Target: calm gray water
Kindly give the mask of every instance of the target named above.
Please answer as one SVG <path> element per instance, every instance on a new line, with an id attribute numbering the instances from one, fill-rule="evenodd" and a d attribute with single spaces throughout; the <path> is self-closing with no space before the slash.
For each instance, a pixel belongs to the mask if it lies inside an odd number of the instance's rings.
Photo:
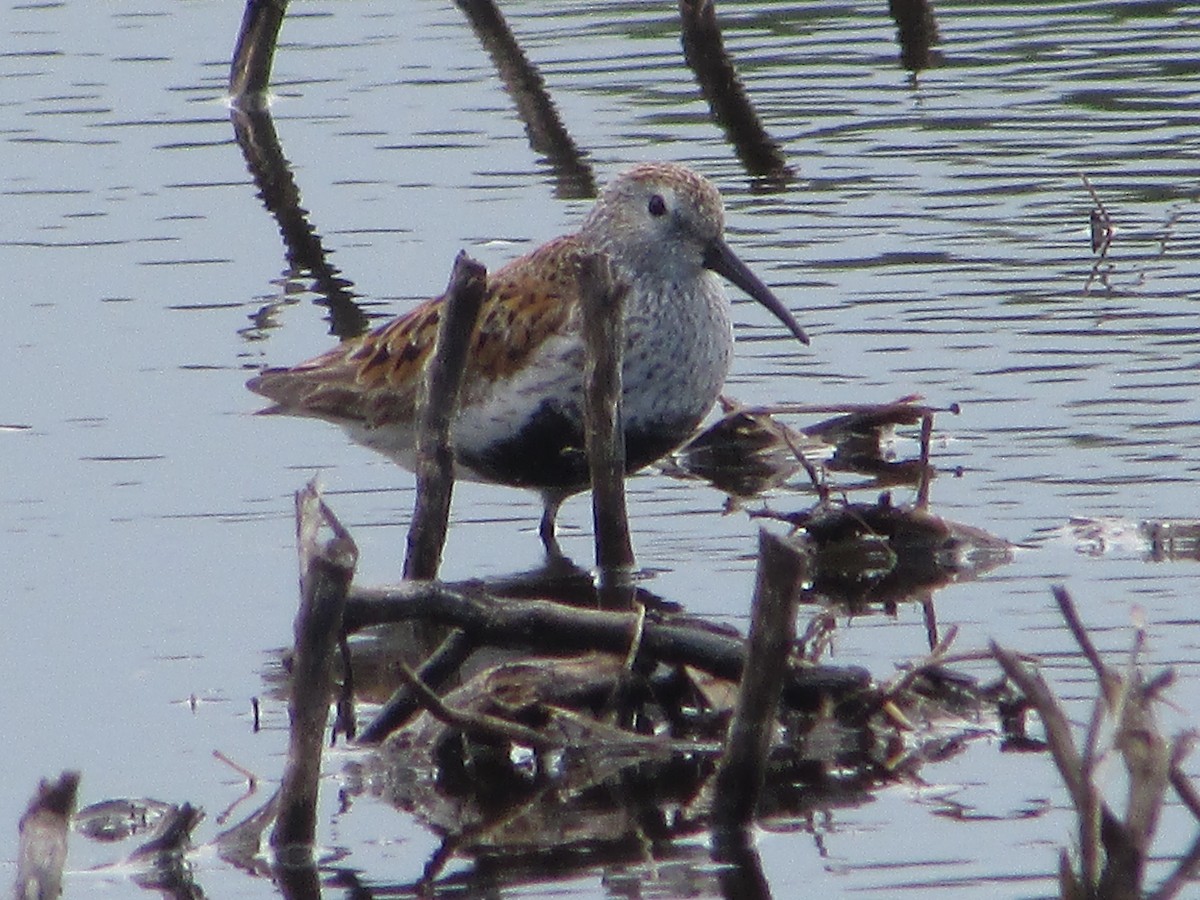
<path id="1" fill-rule="evenodd" d="M 963 650 L 994 639 L 1047 657 L 1047 674 L 1082 718 L 1091 678 L 1050 604 L 1049 584 L 1067 583 L 1103 650 L 1127 649 L 1135 614 L 1148 622 L 1150 664 L 1178 669 L 1167 730 L 1195 727 L 1200 695 L 1196 560 L 1151 561 L 1132 531 L 1140 520 L 1196 517 L 1200 453 L 1200 10 L 1190 3 L 938 3 L 944 64 L 909 79 L 884 2 L 721 2 L 726 42 L 766 127 L 798 175 L 783 192 L 757 192 L 712 118 L 681 55 L 675 4 L 510 2 L 502 7 L 600 181 L 634 160 L 679 159 L 712 176 L 728 198 L 730 241 L 795 312 L 814 340 L 801 352 L 754 303 L 738 302 L 739 353 L 728 392 L 749 403 L 887 401 L 913 392 L 963 413 L 938 419 L 937 463 L 962 474 L 934 482 L 935 510 L 1025 545 L 1012 564 L 935 597 L 939 622 L 960 625 Z M 266 700 L 263 732 L 251 733 L 250 697 L 263 695 L 296 606 L 291 494 L 316 472 L 360 545 L 362 582 L 398 579 L 413 479 L 321 423 L 258 418 L 243 381 L 258 367 L 307 359 L 333 341 L 309 280 L 290 276 L 274 221 L 263 209 L 234 139 L 223 89 L 241 12 L 237 3 L 155 1 L 132 6 L 66 1 L 7 4 L 0 19 L 0 246 L 5 316 L 0 343 L 0 559 L 4 620 L 0 635 L 0 717 L 7 735 L 0 817 L 0 883 L 10 881 L 18 815 L 40 776 L 82 768 L 81 802 L 140 795 L 204 806 L 203 840 L 242 791 L 241 778 L 211 756 L 218 749 L 271 783 L 283 765 L 286 711 Z M 485 51 L 451 2 L 293 3 L 276 62 L 273 113 L 307 208 L 338 266 L 373 313 L 393 314 L 440 290 L 461 247 L 492 267 L 577 223 L 588 201 L 560 199 L 550 167 L 532 149 Z M 1071 840 L 1066 798 L 1046 758 L 1005 755 L 988 740 L 860 807 L 763 829 L 758 844 L 775 895 L 1022 897 L 1051 895 L 1058 847 Z M 629 482 L 636 548 L 652 591 L 743 627 L 753 574 L 754 522 L 719 513 L 724 497 L 712 488 L 648 473 Z M 459 485 L 446 561 L 447 577 L 502 575 L 537 565 L 536 499 L 507 489 Z M 335 795 L 343 759 L 330 759 L 320 839 L 369 885 L 411 883 L 436 841 L 401 814 L 365 798 L 339 813 Z M 555 876 L 511 892 L 534 896 L 714 893 L 704 854 L 684 849 L 657 864 Z M 920 607 L 840 620 L 833 661 L 863 663 L 881 676 L 927 648 Z M 67 897 L 143 895 L 101 846 L 73 842 Z M 196 873 L 209 896 L 274 897 L 273 887 L 200 853 Z M 1107 260 L 1093 273 L 1086 174 L 1118 226 Z M 590 559 L 589 504 L 580 497 L 563 508 L 563 549 L 584 564 Z M 1169 808 L 1157 854 L 1168 859 L 1192 840 L 1187 817 Z M 1106 521 L 1103 543 L 1071 534 L 1072 516 Z M 770 502 L 784 509 L 807 502 L 780 492 Z"/>

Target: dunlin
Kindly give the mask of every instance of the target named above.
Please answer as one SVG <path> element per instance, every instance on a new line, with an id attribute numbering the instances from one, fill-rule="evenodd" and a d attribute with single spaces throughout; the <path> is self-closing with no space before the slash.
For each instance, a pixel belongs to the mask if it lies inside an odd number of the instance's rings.
<path id="1" fill-rule="evenodd" d="M 582 420 L 584 352 L 576 271 L 580 257 L 600 250 L 611 258 L 615 276 L 629 285 L 624 314 L 623 410 L 628 473 L 644 467 L 684 443 L 714 404 L 729 370 L 733 346 L 729 303 L 717 274 L 724 276 L 776 315 L 795 337 L 807 344 L 806 335 L 780 301 L 729 248 L 723 237 L 724 213 L 720 194 L 708 180 L 678 164 L 650 163 L 627 170 L 608 185 L 576 234 L 554 239 L 491 274 L 473 340 L 453 432 L 456 469 L 461 478 L 536 489 L 545 501 L 540 533 L 548 551 L 554 547 L 554 521 L 562 500 L 589 486 Z M 353 440 L 383 453 L 411 470 L 414 465 L 418 393 L 434 343 L 442 298 L 434 298 L 379 328 L 294 367 L 266 370 L 247 385 L 276 404 L 263 412 L 319 417 L 344 426 Z"/>

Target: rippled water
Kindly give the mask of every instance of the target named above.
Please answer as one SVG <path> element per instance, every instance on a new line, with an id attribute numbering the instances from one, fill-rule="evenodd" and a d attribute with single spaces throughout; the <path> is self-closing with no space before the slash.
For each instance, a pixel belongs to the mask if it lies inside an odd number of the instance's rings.
<path id="1" fill-rule="evenodd" d="M 814 340 L 801 352 L 755 304 L 738 301 L 739 354 L 728 392 L 750 403 L 887 401 L 913 392 L 963 411 L 937 420 L 935 510 L 1024 545 L 1013 564 L 936 596 L 938 621 L 959 626 L 964 649 L 992 639 L 1046 655 L 1049 677 L 1068 698 L 1090 697 L 1089 674 L 1049 603 L 1049 584 L 1067 583 L 1103 650 L 1124 651 L 1135 605 L 1148 622 L 1150 663 L 1178 668 L 1170 730 L 1194 725 L 1200 694 L 1196 560 L 1151 561 L 1140 542 L 1071 533 L 1070 517 L 1136 521 L 1195 517 L 1200 455 L 1200 15 L 1190 3 L 938 3 L 941 63 L 913 78 L 899 65 L 894 25 L 882 3 L 719 3 L 726 43 L 764 125 L 797 176 L 770 192 L 745 173 L 684 66 L 674 5 L 512 2 L 502 8 L 597 181 L 638 159 L 681 159 L 715 179 L 728 199 L 730 241 L 796 313 Z M 69 766 L 83 769 L 82 801 L 129 795 L 199 803 L 210 813 L 200 838 L 241 791 L 240 777 L 210 756 L 217 748 L 271 782 L 281 769 L 285 712 L 267 701 L 264 732 L 251 733 L 249 704 L 288 638 L 295 600 L 290 494 L 317 471 L 362 549 L 361 580 L 394 581 L 399 572 L 413 480 L 320 422 L 257 419 L 243 381 L 260 366 L 306 359 L 332 342 L 310 280 L 289 272 L 275 224 L 259 201 L 234 138 L 223 93 L 240 14 L 234 3 L 159 1 L 133 11 L 117 4 L 19 3 L 5 9 L 0 64 L 0 262 L 6 274 L 5 328 L 0 329 L 0 568 L 4 573 L 0 711 L 9 733 L 0 814 L 9 835 L 37 779 Z M 461 247 L 492 267 L 576 223 L 589 202 L 569 196 L 531 145 L 490 59 L 453 3 L 293 3 L 277 55 L 272 113 L 312 222 L 365 309 L 386 316 L 440 290 Z M 961 756 L 923 771 L 928 783 L 884 790 L 870 803 L 797 823 L 766 824 L 758 845 L 775 894 L 921 891 L 942 896 L 1050 896 L 1058 847 L 1071 840 L 1066 798 L 1044 757 L 1008 756 L 982 741 Z M 629 482 L 636 548 L 651 589 L 698 612 L 744 625 L 753 568 L 753 522 L 719 513 L 724 496 L 704 486 L 648 473 Z M 506 489 L 459 485 L 445 567 L 448 578 L 512 573 L 538 564 L 535 499 Z M 416 879 L 434 839 L 395 812 L 364 800 L 342 816 L 329 798 L 321 837 L 372 885 Z M 656 865 L 549 877 L 522 892 L 598 895 L 637 889 L 661 897 L 717 890 L 701 876 L 708 858 L 683 846 Z M 897 612 L 841 619 L 833 661 L 860 662 L 881 675 L 927 647 L 922 609 L 903 605 Z M 76 840 L 67 896 L 140 894 L 121 873 L 84 871 L 112 856 Z M 198 877 L 211 896 L 272 896 L 272 887 L 201 856 Z M 581 497 L 563 509 L 564 550 L 588 562 L 590 509 Z M 1118 228 L 1099 264 L 1088 239 L 1092 201 L 1080 175 L 1086 175 Z M 1159 857 L 1177 855 L 1192 837 L 1184 814 L 1169 809 Z M 776 493 L 780 509 L 808 502 Z"/>

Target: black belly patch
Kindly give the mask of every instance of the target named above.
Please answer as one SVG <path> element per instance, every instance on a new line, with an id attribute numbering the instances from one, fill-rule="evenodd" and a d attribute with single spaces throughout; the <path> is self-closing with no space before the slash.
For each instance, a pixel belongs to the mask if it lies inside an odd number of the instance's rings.
<path id="1" fill-rule="evenodd" d="M 489 481 L 515 486 L 571 492 L 585 490 L 590 480 L 580 413 L 574 409 L 564 410 L 560 405 L 547 401 L 541 405 L 523 429 L 514 437 L 488 447 L 483 453 L 460 454 L 460 462 Z M 626 430 L 626 472 L 633 472 L 664 456 L 690 436 L 697 423 L 689 421 L 672 423 L 664 422 Z"/>

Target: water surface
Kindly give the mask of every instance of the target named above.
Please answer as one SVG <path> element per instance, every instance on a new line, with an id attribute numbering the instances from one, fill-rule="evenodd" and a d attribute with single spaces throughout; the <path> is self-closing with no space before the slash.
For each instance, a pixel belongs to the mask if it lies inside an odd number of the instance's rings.
<path id="1" fill-rule="evenodd" d="M 797 177 L 773 193 L 745 172 L 683 63 L 675 7 L 620 3 L 576 5 L 513 0 L 503 10 L 598 181 L 640 159 L 683 160 L 716 180 L 727 198 L 730 241 L 808 328 L 814 343 L 801 351 L 755 303 L 737 301 L 738 355 L 728 392 L 747 403 L 888 401 L 912 393 L 963 412 L 939 418 L 935 455 L 945 473 L 932 488 L 936 511 L 1025 545 L 1011 565 L 937 594 L 939 623 L 960 625 L 963 648 L 998 641 L 1046 656 L 1049 676 L 1083 718 L 1091 679 L 1050 603 L 1049 584 L 1067 583 L 1103 650 L 1124 651 L 1135 607 L 1148 623 L 1150 665 L 1177 667 L 1169 730 L 1193 726 L 1200 695 L 1195 560 L 1151 561 L 1139 541 L 1083 542 L 1064 529 L 1072 516 L 1123 521 L 1193 517 L 1200 457 L 1200 209 L 1200 17 L 1188 3 L 938 3 L 942 64 L 913 78 L 903 68 L 885 3 L 720 3 L 726 43 L 761 119 Z M 0 261 L 6 273 L 6 326 L 0 333 L 0 533 L 6 620 L 0 639 L 0 714 L 10 726 L 0 820 L 14 825 L 38 778 L 70 766 L 83 769 L 82 801 L 142 795 L 205 806 L 204 840 L 242 789 L 240 776 L 211 757 L 217 748 L 271 783 L 281 770 L 286 711 L 266 699 L 263 732 L 251 733 L 250 697 L 263 695 L 296 605 L 291 494 L 316 472 L 361 546 L 363 582 L 398 578 L 413 479 L 321 423 L 251 417 L 259 402 L 242 385 L 257 367 L 307 359 L 333 342 L 311 279 L 289 271 L 275 223 L 260 203 L 233 134 L 223 90 L 241 9 L 202 0 L 185 4 L 15 3 L 4 11 L 0 107 Z M 453 3 L 293 3 L 276 60 L 272 114 L 313 224 L 368 313 L 390 316 L 441 290 L 460 247 L 492 267 L 577 223 L 589 201 L 561 196 L 552 166 L 532 148 L 489 57 Z M 910 784 L 803 823 L 766 823 L 758 845 L 775 894 L 919 891 L 944 897 L 1051 896 L 1058 847 L 1071 840 L 1067 802 L 1046 758 L 1006 755 L 984 740 Z M 649 472 L 629 482 L 636 551 L 654 592 L 743 628 L 753 572 L 754 522 L 720 514 L 723 494 Z M 459 485 L 446 561 L 448 578 L 507 574 L 539 563 L 536 498 L 500 488 Z M 366 800 L 337 812 L 338 756 L 331 760 L 320 835 L 368 885 L 411 883 L 436 841 L 400 814 Z M 529 894 L 687 893 L 708 859 L 684 846 L 658 864 L 552 876 L 521 889 Z M 862 663 L 881 676 L 927 648 L 921 609 L 841 618 L 833 661 Z M 86 870 L 113 855 L 75 840 L 66 896 L 142 894 L 121 872 Z M 201 855 L 197 877 L 211 896 L 273 896 L 272 887 Z M 563 508 L 563 548 L 582 563 L 590 560 L 589 505 L 579 497 Z M 1090 243 L 1085 174 L 1118 227 L 1099 266 Z M 1158 855 L 1170 858 L 1191 840 L 1185 816 L 1170 808 Z M 772 506 L 804 506 L 808 500 L 777 491 Z"/>

